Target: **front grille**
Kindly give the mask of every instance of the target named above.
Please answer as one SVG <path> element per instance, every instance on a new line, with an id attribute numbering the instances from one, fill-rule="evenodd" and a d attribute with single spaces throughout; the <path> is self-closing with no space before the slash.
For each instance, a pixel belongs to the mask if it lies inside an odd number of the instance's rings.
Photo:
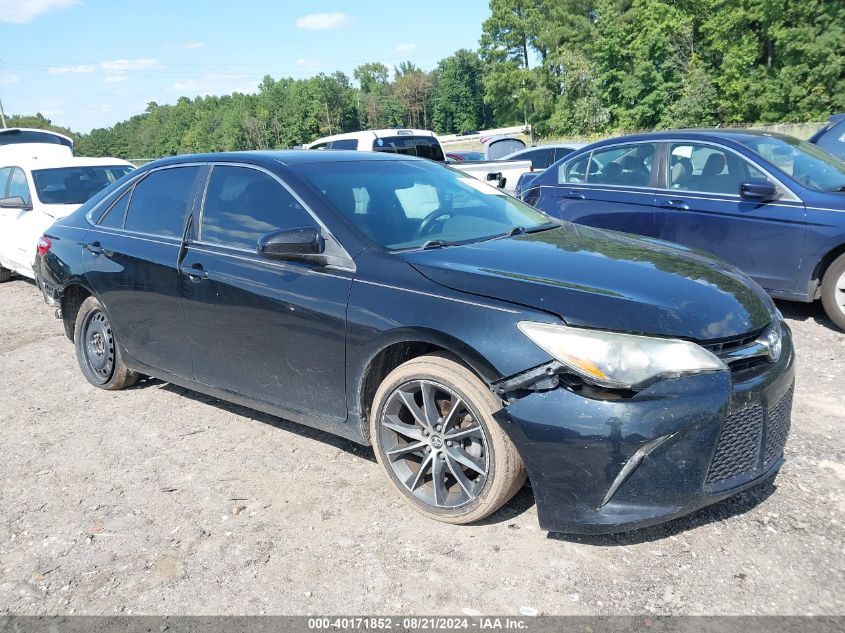
<path id="1" fill-rule="evenodd" d="M 764 454 L 764 464 L 767 465 L 782 454 L 791 425 L 791 413 L 794 389 L 794 385 L 768 412 L 766 444 Z"/>
<path id="2" fill-rule="evenodd" d="M 789 433 L 792 403 L 794 389 L 793 385 L 780 400 L 766 411 L 761 404 L 756 404 L 729 414 L 722 428 L 706 479 L 706 485 L 715 486 L 739 477 L 750 478 L 769 467 L 782 453 Z"/>
<path id="3" fill-rule="evenodd" d="M 738 337 L 711 342 L 707 343 L 701 343 L 703 347 L 718 356 L 723 353 L 746 346 L 756 341 L 765 329 L 765 328 L 748 333 Z"/>

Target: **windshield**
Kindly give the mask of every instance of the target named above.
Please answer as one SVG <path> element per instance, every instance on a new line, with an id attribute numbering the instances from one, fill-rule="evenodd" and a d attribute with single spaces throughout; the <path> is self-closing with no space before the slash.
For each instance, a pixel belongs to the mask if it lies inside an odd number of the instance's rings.
<path id="1" fill-rule="evenodd" d="M 809 188 L 821 191 L 835 191 L 845 189 L 845 162 L 831 155 L 812 144 L 797 139 L 765 136 L 751 136 L 736 139 L 751 149 L 792 177 L 801 184 Z"/>
<path id="2" fill-rule="evenodd" d="M 530 231 L 548 226 L 554 221 L 548 216 L 478 180 L 437 164 L 425 161 L 410 160 L 406 161 L 358 161 L 291 165 L 290 169 L 318 190 L 345 216 L 376 243 L 390 250 L 400 250 L 472 242 L 507 234 L 512 231 Z"/>
<path id="3" fill-rule="evenodd" d="M 125 165 L 115 166 L 83 166 L 33 170 L 32 175 L 38 199 L 45 204 L 82 204 L 102 189 L 133 170 L 132 166 Z"/>

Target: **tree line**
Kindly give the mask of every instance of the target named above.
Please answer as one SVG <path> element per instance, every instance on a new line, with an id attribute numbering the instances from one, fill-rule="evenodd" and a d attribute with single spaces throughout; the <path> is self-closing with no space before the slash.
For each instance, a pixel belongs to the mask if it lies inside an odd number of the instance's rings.
<path id="1" fill-rule="evenodd" d="M 528 123 L 543 137 L 662 128 L 822 120 L 832 113 L 845 111 L 845 0 L 492 0 L 477 51 L 459 50 L 428 72 L 407 61 L 392 69 L 376 61 L 355 68 L 351 78 L 340 71 L 304 79 L 265 77 L 254 94 L 180 98 L 174 106 L 149 103 L 145 111 L 115 125 L 74 135 L 80 154 L 139 158 L 192 152 L 293 147 L 330 134 L 363 129 L 402 126 L 432 129 L 441 134 Z M 52 125 L 40 115 L 29 120 L 39 128 Z"/>

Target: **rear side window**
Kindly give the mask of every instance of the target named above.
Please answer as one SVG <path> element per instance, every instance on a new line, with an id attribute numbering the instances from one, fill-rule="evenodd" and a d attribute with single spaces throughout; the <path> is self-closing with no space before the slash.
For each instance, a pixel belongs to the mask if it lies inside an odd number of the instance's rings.
<path id="1" fill-rule="evenodd" d="M 195 181 L 200 169 L 198 166 L 163 169 L 153 172 L 136 185 L 126 216 L 125 229 L 137 232 L 163 236 L 182 237 L 186 211 L 192 195 Z"/>
<path id="2" fill-rule="evenodd" d="M 354 139 L 342 139 L 333 141 L 329 144 L 329 148 L 335 150 L 358 150 L 358 140 L 353 138 Z"/>
<path id="3" fill-rule="evenodd" d="M 428 136 L 398 136 L 394 137 L 384 137 L 376 139 L 373 146 L 373 151 L 400 154 L 404 155 L 417 156 L 440 162 L 445 162 L 445 157 L 439 143 L 436 138 Z"/>
<path id="4" fill-rule="evenodd" d="M 247 167 L 225 166 L 214 166 L 207 191 L 200 229 L 200 239 L 206 242 L 248 250 L 255 250 L 258 239 L 269 232 L 281 229 L 318 226 L 315 221 L 286 188 L 266 173 Z"/>
<path id="5" fill-rule="evenodd" d="M 534 169 L 545 169 L 552 163 L 552 150 L 547 148 L 525 152 L 513 159 L 516 160 L 530 160 Z"/>
<path id="6" fill-rule="evenodd" d="M 6 196 L 7 187 L 9 178 L 11 171 L 12 167 L 5 167 L 0 169 L 0 199 Z"/>
<path id="7" fill-rule="evenodd" d="M 127 207 L 131 198 L 131 189 L 115 202 L 100 221 L 98 225 L 111 228 L 123 228 L 123 225 Z"/>

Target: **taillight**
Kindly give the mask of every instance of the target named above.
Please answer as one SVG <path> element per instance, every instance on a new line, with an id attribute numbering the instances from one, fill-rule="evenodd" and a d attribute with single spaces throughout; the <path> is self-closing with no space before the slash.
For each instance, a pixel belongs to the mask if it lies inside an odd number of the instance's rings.
<path id="1" fill-rule="evenodd" d="M 52 244 L 51 240 L 45 236 L 39 238 L 37 245 L 37 252 L 39 256 L 45 256 L 51 248 Z"/>

